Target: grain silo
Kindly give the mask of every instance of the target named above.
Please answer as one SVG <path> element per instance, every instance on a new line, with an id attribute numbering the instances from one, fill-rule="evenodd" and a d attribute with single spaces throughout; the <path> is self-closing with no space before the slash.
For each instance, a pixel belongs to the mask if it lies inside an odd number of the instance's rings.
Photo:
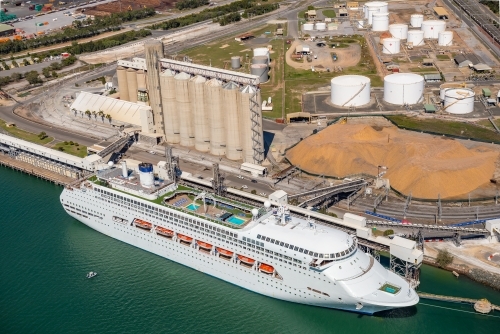
<path id="1" fill-rule="evenodd" d="M 421 75 L 410 73 L 396 73 L 384 77 L 384 100 L 389 103 L 397 105 L 410 105 L 418 103 L 422 101 L 422 99 L 424 88 L 424 79 Z"/>
<path id="2" fill-rule="evenodd" d="M 242 159 L 242 147 L 240 137 L 240 116 L 239 118 L 240 101 L 239 86 L 233 82 L 229 82 L 223 86 L 222 93 L 225 109 L 224 107 L 225 113 L 224 118 L 225 122 L 226 144 L 226 157 L 231 160 L 238 160 Z"/>
<path id="3" fill-rule="evenodd" d="M 370 101 L 370 91 L 371 87 L 369 78 L 364 76 L 356 75 L 343 75 L 331 79 L 331 100 L 332 104 L 343 107 L 360 106 L 367 105 Z"/>
<path id="4" fill-rule="evenodd" d="M 259 81 L 260 83 L 264 83 L 268 81 L 269 79 L 268 73 L 269 69 L 268 65 L 264 64 L 252 64 L 250 68 L 251 70 L 251 74 L 259 77 Z"/>
<path id="5" fill-rule="evenodd" d="M 127 73 L 125 68 L 121 66 L 117 66 L 117 74 L 119 93 L 120 99 L 125 101 L 129 101 L 129 97 L 127 79 Z"/>
<path id="6" fill-rule="evenodd" d="M 231 68 L 234 69 L 239 69 L 241 66 L 241 61 L 240 56 L 235 56 L 231 57 Z"/>
<path id="7" fill-rule="evenodd" d="M 210 126 L 209 121 L 205 107 L 205 100 L 204 87 L 207 80 L 203 77 L 198 75 L 190 79 L 189 84 L 189 88 L 192 114 L 193 120 L 195 140 L 195 149 L 202 152 L 208 152 L 210 149 Z"/>
<path id="8" fill-rule="evenodd" d="M 146 67 L 148 70 L 146 76 L 149 100 L 149 103 L 152 109 L 155 127 L 155 131 L 160 134 L 164 129 L 164 124 L 162 108 L 162 102 L 160 88 L 160 83 L 159 74 L 160 76 L 159 60 L 164 57 L 163 48 L 163 42 L 156 40 L 147 40 L 144 44 L 146 59 Z"/>
<path id="9" fill-rule="evenodd" d="M 181 72 L 174 77 L 175 81 L 176 107 L 176 112 L 178 113 L 180 122 L 180 145 L 185 146 L 194 146 L 194 130 L 189 91 L 188 83 L 191 77 L 190 75 L 184 72 Z"/>
<path id="10" fill-rule="evenodd" d="M 217 79 L 213 78 L 205 83 L 205 110 L 208 116 L 210 128 L 210 153 L 217 156 L 224 156 L 226 153 L 226 147 L 225 120 L 224 120 L 227 109 L 227 104 L 222 101 L 222 83 Z"/>
<path id="11" fill-rule="evenodd" d="M 160 74 L 160 84 L 161 88 L 162 104 L 164 123 L 164 130 L 166 138 L 167 143 L 176 144 L 180 142 L 180 126 L 179 115 L 176 109 L 176 101 L 174 73 L 169 68 Z"/>
<path id="12" fill-rule="evenodd" d="M 128 88 L 128 94 L 130 103 L 131 102 L 137 102 L 137 89 L 138 91 L 137 82 L 137 76 L 136 72 L 137 71 L 132 68 L 128 68 L 126 72 Z"/>
<path id="13" fill-rule="evenodd" d="M 269 65 L 269 61 L 267 56 L 256 56 L 252 58 L 251 63 L 252 64 L 264 64 Z"/>
<path id="14" fill-rule="evenodd" d="M 137 85 L 138 89 L 147 89 L 146 82 L 146 75 L 143 69 L 137 71 Z"/>
<path id="15" fill-rule="evenodd" d="M 257 91 L 255 87 L 247 85 L 241 91 L 240 98 L 241 96 L 240 113 L 240 135 L 243 151 L 243 162 L 256 163 L 258 162 L 254 160 L 254 139 L 262 144 L 260 147 L 263 147 L 263 136 L 258 134 L 262 134 L 262 123 L 261 102 L 260 91 Z M 253 114 L 252 107 L 254 112 L 258 114 Z"/>

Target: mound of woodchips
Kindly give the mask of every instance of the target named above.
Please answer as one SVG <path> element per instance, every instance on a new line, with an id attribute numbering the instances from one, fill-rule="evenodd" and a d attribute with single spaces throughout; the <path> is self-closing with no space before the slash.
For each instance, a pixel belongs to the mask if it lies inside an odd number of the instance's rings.
<path id="1" fill-rule="evenodd" d="M 387 172 L 384 177 L 389 179 L 392 187 L 407 196 L 411 191 L 413 197 L 435 199 L 440 194 L 440 198 L 452 198 L 461 197 L 489 182 L 495 170 L 495 163 L 500 154 L 498 150 L 482 145 L 469 149 L 456 140 L 421 134 L 400 130 L 395 127 L 381 127 L 377 128 L 364 124 L 335 124 L 304 140 L 286 153 L 291 163 L 312 174 L 340 177 L 345 177 L 358 173 L 377 174 L 378 166 L 388 166 Z"/>

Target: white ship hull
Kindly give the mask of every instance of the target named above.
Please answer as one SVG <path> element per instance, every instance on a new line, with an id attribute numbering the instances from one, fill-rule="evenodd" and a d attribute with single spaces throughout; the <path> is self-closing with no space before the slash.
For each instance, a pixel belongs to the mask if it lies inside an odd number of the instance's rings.
<path id="1" fill-rule="evenodd" d="M 153 224 L 158 224 L 167 228 L 175 228 L 178 232 L 189 235 L 195 239 L 200 238 L 217 246 L 217 240 L 212 240 L 210 235 L 203 235 L 197 231 L 188 231 L 180 227 L 170 226 L 161 220 L 153 217 L 145 217 L 135 210 L 121 207 L 112 203 L 100 203 L 92 190 L 80 189 L 69 190 L 65 189 L 60 197 L 62 204 L 67 213 L 84 224 L 97 231 L 113 238 L 176 262 L 254 292 L 271 297 L 292 302 L 368 314 L 390 309 L 414 305 L 418 300 L 418 296 L 411 288 L 408 293 L 416 294 L 409 301 L 379 302 L 357 297 L 343 283 L 330 280 L 326 275 L 309 270 L 298 270 L 293 267 L 289 268 L 276 261 L 246 253 L 258 261 L 264 261 L 277 268 L 282 279 L 277 279 L 261 272 L 256 268 L 249 268 L 239 263 L 236 259 L 228 260 L 211 253 L 200 250 L 195 243 L 187 245 L 174 238 L 167 238 L 151 231 L 132 225 L 133 220 L 137 218 L 143 219 Z M 239 246 L 235 244 L 232 250 L 239 254 L 246 252 Z M 128 221 L 124 223 L 113 220 L 116 215 Z M 359 302 L 364 306 L 359 309 Z M 377 266 L 381 265 L 375 261 Z"/>

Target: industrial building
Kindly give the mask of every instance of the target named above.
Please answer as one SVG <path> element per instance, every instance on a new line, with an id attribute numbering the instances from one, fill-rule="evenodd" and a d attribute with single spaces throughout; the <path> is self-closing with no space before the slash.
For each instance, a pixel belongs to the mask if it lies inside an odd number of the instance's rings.
<path id="1" fill-rule="evenodd" d="M 117 75 L 120 99 L 149 106 L 152 113 L 153 125 L 149 117 L 139 118 L 134 115 L 134 124 L 139 124 L 144 128 L 139 137 L 142 141 L 149 141 L 153 144 L 163 141 L 187 147 L 192 147 L 199 151 L 227 157 L 229 159 L 258 164 L 264 161 L 264 149 L 262 123 L 262 105 L 259 84 L 268 80 L 270 54 L 267 48 L 255 48 L 251 68 L 251 74 L 226 70 L 179 61 L 164 58 L 162 42 L 152 40 L 145 43 L 146 58 L 134 58 L 130 61 L 118 61 Z M 231 57 L 231 67 L 235 69 L 241 66 L 239 57 Z"/>
<path id="2" fill-rule="evenodd" d="M 0 37 L 6 36 L 10 36 L 10 35 L 14 34 L 15 30 L 16 29 L 11 26 L 6 24 L 0 24 Z"/>

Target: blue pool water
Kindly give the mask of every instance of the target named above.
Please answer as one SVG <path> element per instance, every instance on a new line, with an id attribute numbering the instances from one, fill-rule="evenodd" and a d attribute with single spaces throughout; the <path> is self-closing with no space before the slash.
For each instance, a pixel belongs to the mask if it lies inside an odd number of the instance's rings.
<path id="1" fill-rule="evenodd" d="M 244 220 L 234 216 L 232 216 L 225 221 L 227 221 L 232 223 L 236 225 L 240 225 L 244 223 L 246 221 Z"/>
<path id="2" fill-rule="evenodd" d="M 195 211 L 199 208 L 199 205 L 197 205 L 193 203 L 192 203 L 187 206 L 186 207 L 188 210 Z"/>

